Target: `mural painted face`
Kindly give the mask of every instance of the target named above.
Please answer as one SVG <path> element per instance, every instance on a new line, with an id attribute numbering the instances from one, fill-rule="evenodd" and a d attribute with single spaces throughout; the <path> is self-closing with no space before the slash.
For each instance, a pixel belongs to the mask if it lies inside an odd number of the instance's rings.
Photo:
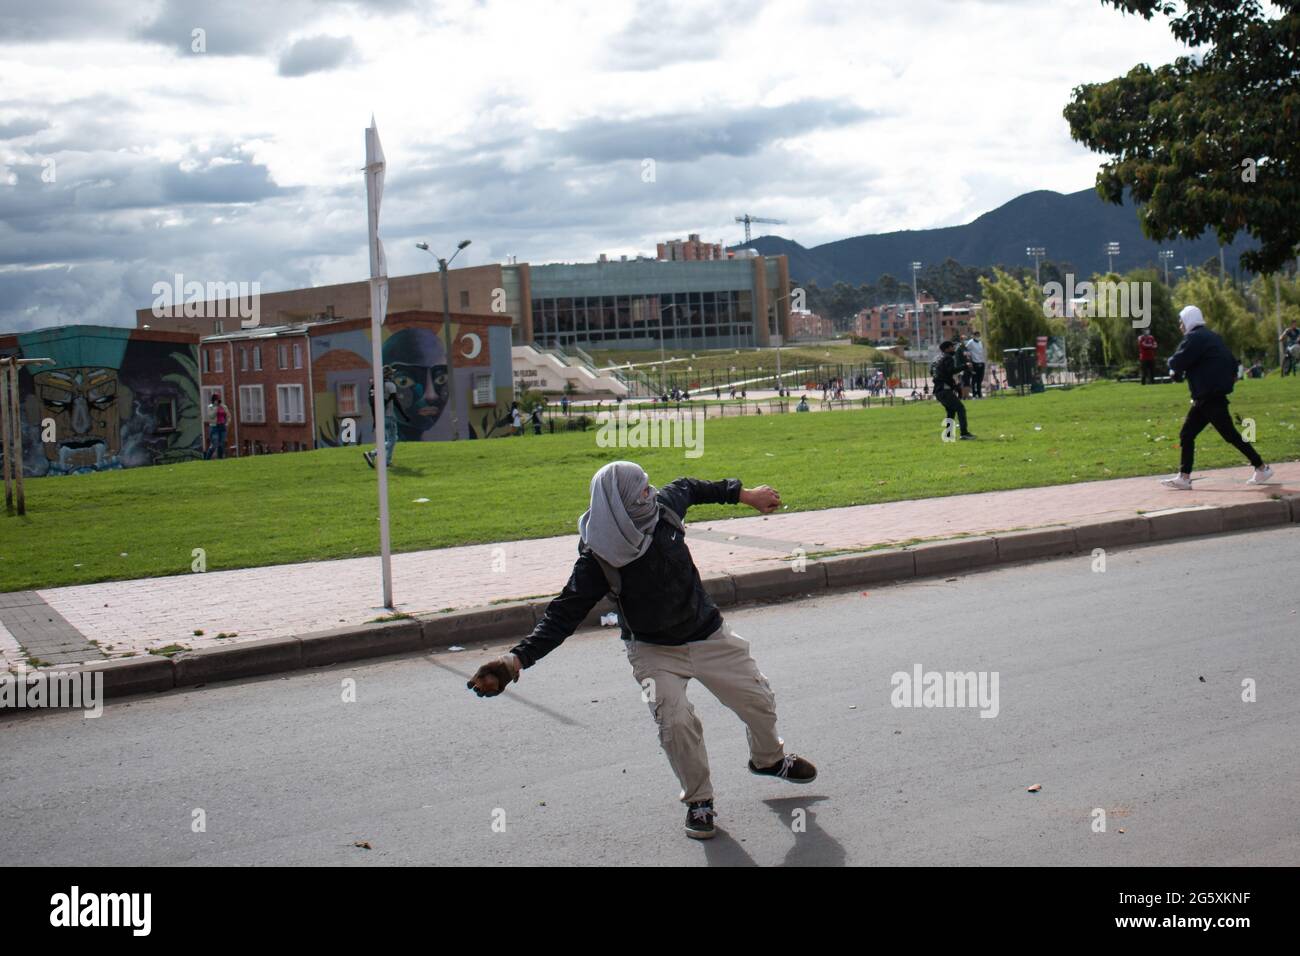
<path id="1" fill-rule="evenodd" d="M 45 412 L 55 423 L 55 441 L 45 445 L 46 456 L 65 472 L 83 468 L 102 469 L 106 460 L 118 451 L 119 435 L 119 393 L 130 394 L 119 385 L 117 370 L 94 367 L 43 372 L 34 376 L 36 391 Z"/>
<path id="2" fill-rule="evenodd" d="M 395 367 L 392 380 L 397 388 L 395 400 L 395 414 L 403 440 L 420 440 L 425 432 L 434 426 L 440 417 L 448 399 L 449 391 L 446 366 L 415 366 L 398 363 Z"/>
<path id="3" fill-rule="evenodd" d="M 397 389 L 394 401 L 394 414 L 397 419 L 400 439 L 404 441 L 418 441 L 437 424 L 449 400 L 450 386 L 445 350 L 435 334 L 424 328 L 406 328 L 395 333 L 384 343 L 383 360 L 393 371 L 392 380 Z"/>

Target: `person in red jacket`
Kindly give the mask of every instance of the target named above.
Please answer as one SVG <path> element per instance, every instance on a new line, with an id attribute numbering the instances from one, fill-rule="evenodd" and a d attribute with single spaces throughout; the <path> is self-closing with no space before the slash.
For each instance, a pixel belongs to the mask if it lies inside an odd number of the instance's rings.
<path id="1" fill-rule="evenodd" d="M 1138 339 L 1139 357 L 1141 368 L 1141 384 L 1154 383 L 1154 374 L 1158 343 L 1155 337 L 1148 330 L 1141 333 Z"/>

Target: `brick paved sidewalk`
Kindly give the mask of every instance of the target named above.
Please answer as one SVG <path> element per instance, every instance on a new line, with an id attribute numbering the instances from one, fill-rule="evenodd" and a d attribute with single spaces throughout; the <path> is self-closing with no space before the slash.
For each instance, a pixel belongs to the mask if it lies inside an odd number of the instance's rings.
<path id="1" fill-rule="evenodd" d="M 0 669 L 23 660 L 20 644 L 42 660 L 57 649 L 59 663 L 71 663 L 79 646 L 86 660 L 135 654 L 173 643 L 195 648 L 251 639 L 291 635 L 363 623 L 382 615 L 378 557 L 370 557 L 38 590 L 7 595 L 0 602 Z M 1194 505 L 1235 503 L 1300 492 L 1300 461 L 1276 465 L 1273 485 L 1247 486 L 1248 466 L 1204 472 L 1191 492 L 1167 491 L 1152 476 L 774 515 L 747 517 L 689 524 L 692 552 L 703 575 L 760 567 L 791 558 L 801 546 L 811 557 L 822 552 L 1104 519 Z M 577 552 L 575 535 L 401 554 L 393 556 L 394 594 L 399 610 L 412 613 L 482 606 L 495 602 L 556 593 L 563 586 Z"/>

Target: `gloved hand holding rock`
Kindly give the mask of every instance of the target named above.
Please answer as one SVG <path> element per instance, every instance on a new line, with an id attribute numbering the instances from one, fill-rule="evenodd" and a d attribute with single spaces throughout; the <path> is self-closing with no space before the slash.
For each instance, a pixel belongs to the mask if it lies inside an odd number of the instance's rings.
<path id="1" fill-rule="evenodd" d="M 518 681 L 522 662 L 512 653 L 495 659 L 481 666 L 467 683 L 467 688 L 472 689 L 479 697 L 491 697 L 499 695 L 511 681 Z"/>

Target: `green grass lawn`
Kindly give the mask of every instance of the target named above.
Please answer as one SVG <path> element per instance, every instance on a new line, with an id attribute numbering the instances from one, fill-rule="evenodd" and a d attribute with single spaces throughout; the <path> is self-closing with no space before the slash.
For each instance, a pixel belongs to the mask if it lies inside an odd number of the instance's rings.
<path id="1" fill-rule="evenodd" d="M 463 442 L 398 444 L 390 480 L 393 543 L 397 552 L 570 533 L 586 503 L 589 477 L 604 462 L 621 457 L 642 462 L 657 485 L 686 474 L 707 478 L 740 477 L 747 485 L 772 484 L 792 511 L 1176 471 L 1178 430 L 1188 402 L 1185 387 L 1101 383 L 1077 389 L 967 403 L 977 442 L 945 443 L 940 440 L 942 410 L 935 402 L 853 411 L 708 419 L 701 458 L 686 460 L 681 449 L 607 449 L 596 446 L 596 431 Z M 379 550 L 375 476 L 355 447 L 27 481 L 28 515 L 0 518 L 0 591 L 191 572 L 192 549 L 205 548 L 208 571 L 373 554 Z M 1257 422 L 1257 446 L 1268 461 L 1300 459 L 1300 381 L 1273 378 L 1239 383 L 1232 408 Z M 1198 444 L 1198 468 L 1246 464 L 1210 430 Z M 712 507 L 692 510 L 693 520 L 746 513 L 739 509 Z"/>
<path id="2" fill-rule="evenodd" d="M 684 374 L 688 366 L 697 372 L 726 371 L 733 367 L 753 370 L 760 366 L 766 371 L 774 372 L 776 367 L 776 350 L 772 348 L 736 350 L 695 350 L 667 349 L 665 358 L 683 358 L 687 361 L 670 363 L 667 367 L 669 371 Z M 784 369 L 817 365 L 879 363 L 882 354 L 872 347 L 852 344 L 816 347 L 795 344 L 781 348 L 781 362 Z M 659 361 L 659 351 L 655 349 L 635 350 L 596 350 L 589 353 L 599 364 L 621 364 L 630 362 L 639 365 Z M 655 375 L 656 366 L 643 369 Z"/>

